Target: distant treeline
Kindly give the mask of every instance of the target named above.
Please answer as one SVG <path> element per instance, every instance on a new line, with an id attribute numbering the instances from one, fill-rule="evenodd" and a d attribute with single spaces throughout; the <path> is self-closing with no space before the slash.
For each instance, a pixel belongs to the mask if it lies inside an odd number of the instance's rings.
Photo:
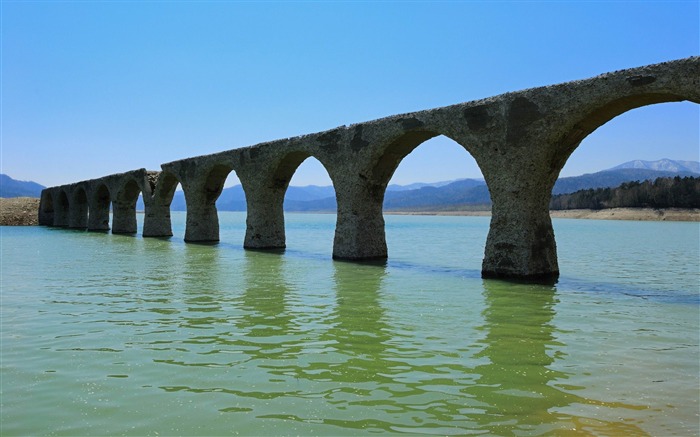
<path id="1" fill-rule="evenodd" d="M 700 178 L 677 176 L 673 178 L 668 177 L 658 178 L 653 181 L 638 181 L 626 182 L 616 188 L 585 189 L 572 193 L 553 196 L 550 205 L 550 209 L 555 210 L 578 209 L 599 209 L 625 207 L 643 208 L 700 208 Z"/>

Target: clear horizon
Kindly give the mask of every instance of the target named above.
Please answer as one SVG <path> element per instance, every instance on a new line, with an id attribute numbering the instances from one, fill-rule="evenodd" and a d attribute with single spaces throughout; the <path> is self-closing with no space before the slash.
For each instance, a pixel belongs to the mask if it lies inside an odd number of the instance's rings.
<path id="1" fill-rule="evenodd" d="M 325 130 L 402 113 L 434 108 L 494 96 L 502 93 L 596 76 L 602 73 L 698 55 L 700 51 L 700 1 L 527 2 L 247 3 L 232 2 L 2 2 L 2 79 L 0 172 L 19 180 L 30 180 L 49 187 L 141 168 L 159 170 L 161 163 Z M 700 160 L 700 109 L 696 103 L 664 103 L 636 109 L 611 120 L 584 140 L 563 169 L 561 177 L 592 173 L 632 160 Z M 402 162 L 390 183 L 403 184 L 482 177 L 472 157 L 460 146 L 443 136 L 422 144 Z M 296 171 L 291 186 L 330 185 L 328 174 L 316 159 L 309 159 Z M 226 181 L 226 187 L 239 184 L 233 172 Z"/>

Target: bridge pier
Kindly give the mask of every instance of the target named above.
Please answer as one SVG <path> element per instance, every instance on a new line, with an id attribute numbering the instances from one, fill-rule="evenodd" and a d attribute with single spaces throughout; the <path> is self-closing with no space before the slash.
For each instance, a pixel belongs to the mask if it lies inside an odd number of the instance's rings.
<path id="1" fill-rule="evenodd" d="M 555 280 L 559 275 L 555 238 L 548 209 L 527 201 L 504 204 L 493 202 L 491 223 L 487 239 L 482 267 L 482 276 L 486 278 L 518 279 L 527 280 Z"/>
<path id="2" fill-rule="evenodd" d="M 110 194 L 106 185 L 100 184 L 89 198 L 89 206 L 88 231 L 99 231 L 97 232 L 109 231 L 110 227 L 109 223 L 110 207 Z"/>
<path id="3" fill-rule="evenodd" d="M 85 230 L 88 226 L 88 207 L 87 203 L 83 203 L 75 202 L 76 204 L 71 207 L 69 212 L 68 223 L 68 227 L 74 229 L 81 229 Z"/>
<path id="4" fill-rule="evenodd" d="M 112 234 L 133 234 L 137 233 L 137 223 L 135 209 L 135 202 L 129 201 L 113 201 L 113 213 Z"/>
<path id="5" fill-rule="evenodd" d="M 207 204 L 191 201 L 189 199 L 185 201 L 187 206 L 186 223 L 186 228 L 184 240 L 187 242 L 199 242 L 203 243 L 210 242 L 219 242 L 219 223 L 217 210 L 215 204 Z"/>
<path id="6" fill-rule="evenodd" d="M 388 255 L 382 206 L 383 200 L 383 193 L 381 189 L 369 183 L 351 185 L 346 187 L 341 183 L 336 185 L 336 195 L 338 206 L 333 252 L 333 259 L 357 260 L 386 259 Z"/>
<path id="7" fill-rule="evenodd" d="M 244 243 L 244 249 L 282 249 L 286 247 L 286 238 L 283 205 L 286 186 L 282 188 L 256 187 L 246 191 L 247 214 L 246 223 L 246 231 Z"/>
<path id="8" fill-rule="evenodd" d="M 88 231 L 109 231 L 110 228 L 109 223 L 109 204 L 106 205 L 96 204 L 90 207 L 89 215 L 88 220 Z"/>
<path id="9" fill-rule="evenodd" d="M 172 230 L 170 210 L 170 205 L 157 204 L 152 201 L 146 201 L 146 196 L 144 196 L 144 203 L 145 209 L 144 214 L 143 237 L 169 237 L 173 235 Z"/>
<path id="10" fill-rule="evenodd" d="M 555 238 L 549 211 L 552 187 L 557 178 L 558 171 L 554 171 L 549 164 L 549 158 L 532 153 L 533 148 L 523 147 L 518 149 L 511 148 L 510 158 L 495 165 L 491 163 L 485 166 L 484 176 L 488 184 L 492 202 L 492 214 L 482 267 L 482 277 L 489 278 L 515 279 L 528 281 L 547 282 L 558 279 L 559 274 Z M 498 169 L 497 173 L 493 172 L 494 168 Z"/>
<path id="11" fill-rule="evenodd" d="M 58 227 L 68 227 L 69 223 L 69 213 L 70 209 L 68 200 L 67 195 L 63 192 L 59 192 L 57 201 L 55 201 L 54 209 L 54 217 L 53 226 Z"/>

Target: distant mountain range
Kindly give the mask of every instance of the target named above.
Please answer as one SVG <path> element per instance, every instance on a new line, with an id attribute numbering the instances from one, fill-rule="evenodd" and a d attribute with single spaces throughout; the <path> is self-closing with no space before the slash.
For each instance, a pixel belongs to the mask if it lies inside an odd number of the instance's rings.
<path id="1" fill-rule="evenodd" d="M 681 161 L 666 159 L 662 159 L 657 161 L 650 161 L 636 160 L 627 162 L 612 168 L 609 170 L 628 169 L 641 169 L 676 172 L 681 173 L 687 172 L 692 173 L 700 173 L 700 161 Z"/>
<path id="2" fill-rule="evenodd" d="M 27 181 L 20 181 L 13 179 L 7 175 L 3 174 L 0 174 L 0 197 L 6 198 L 25 197 L 33 197 L 37 198 L 40 197 L 42 191 L 45 187 L 35 182 Z"/>
<path id="3" fill-rule="evenodd" d="M 416 183 L 408 185 L 389 185 L 385 194 L 384 207 L 385 211 L 431 211 L 480 208 L 489 209 L 490 199 L 488 190 L 483 179 L 461 179 L 431 183 Z M 553 195 L 571 193 L 583 189 L 616 187 L 625 182 L 651 180 L 661 177 L 700 176 L 700 161 L 677 161 L 666 159 L 657 161 L 630 161 L 604 171 L 573 177 L 560 178 L 556 183 L 553 190 Z M 303 187 L 291 186 L 287 190 L 284 207 L 286 211 L 307 212 L 334 212 L 336 208 L 335 189 L 331 186 L 312 186 Z M 44 187 L 34 182 L 17 181 L 6 175 L 0 175 L 0 197 L 39 197 L 41 191 Z M 244 211 L 246 207 L 245 195 L 241 186 L 237 185 L 223 190 L 217 202 L 217 209 L 221 211 Z M 183 191 L 177 191 L 170 206 L 173 211 L 181 211 L 186 209 Z M 143 210 L 143 203 L 139 200 L 138 209 Z"/>
<path id="4" fill-rule="evenodd" d="M 462 179 L 430 183 L 419 183 L 403 186 L 390 184 L 385 195 L 384 206 L 385 211 L 430 211 L 483 208 L 488 209 L 490 205 L 490 197 L 484 179 Z M 659 177 L 690 176 L 700 176 L 700 162 L 663 159 L 658 161 L 631 161 L 601 172 L 572 177 L 559 178 L 553 189 L 553 195 L 571 193 L 582 189 L 616 187 L 625 182 L 634 181 L 654 180 Z M 335 192 L 332 186 L 310 186 L 308 187 L 289 187 L 285 199 L 284 210 L 292 212 L 334 212 L 336 208 Z M 224 211 L 243 211 L 247 208 L 242 186 L 238 185 L 224 190 L 217 202 L 217 209 Z M 185 210 L 184 194 L 178 191 L 171 206 L 172 210 Z"/>

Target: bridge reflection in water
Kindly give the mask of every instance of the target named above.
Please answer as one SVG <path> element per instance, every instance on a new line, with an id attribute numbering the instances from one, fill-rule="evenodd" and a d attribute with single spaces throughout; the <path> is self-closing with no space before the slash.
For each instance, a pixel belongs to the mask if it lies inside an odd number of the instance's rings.
<path id="1" fill-rule="evenodd" d="M 159 387 L 166 392 L 191 393 L 200 408 L 215 408 L 224 413 L 236 414 L 236 429 L 243 433 L 248 429 L 256 433 L 317 432 L 328 434 L 381 431 L 454 435 L 473 434 L 507 435 L 568 433 L 622 435 L 646 434 L 627 419 L 617 419 L 647 407 L 586 397 L 575 392 L 585 392 L 587 388 L 567 384 L 569 377 L 559 362 L 567 360 L 555 324 L 556 290 L 552 287 L 483 280 L 483 295 L 469 296 L 480 309 L 461 318 L 426 313 L 416 306 L 407 316 L 396 304 L 402 293 L 395 290 L 386 267 L 335 262 L 332 280 L 310 292 L 302 287 L 314 274 L 300 271 L 294 260 L 262 252 L 246 252 L 241 273 L 243 290 L 228 290 L 226 278 L 194 276 L 188 284 L 187 313 L 179 315 L 181 327 L 168 344 L 161 344 L 174 356 L 156 363 L 202 369 L 196 383 L 167 384 Z M 186 255 L 193 271 L 201 271 L 202 265 L 216 263 L 216 251 L 191 250 Z M 425 332 L 416 332 L 417 317 L 429 318 Z"/>

